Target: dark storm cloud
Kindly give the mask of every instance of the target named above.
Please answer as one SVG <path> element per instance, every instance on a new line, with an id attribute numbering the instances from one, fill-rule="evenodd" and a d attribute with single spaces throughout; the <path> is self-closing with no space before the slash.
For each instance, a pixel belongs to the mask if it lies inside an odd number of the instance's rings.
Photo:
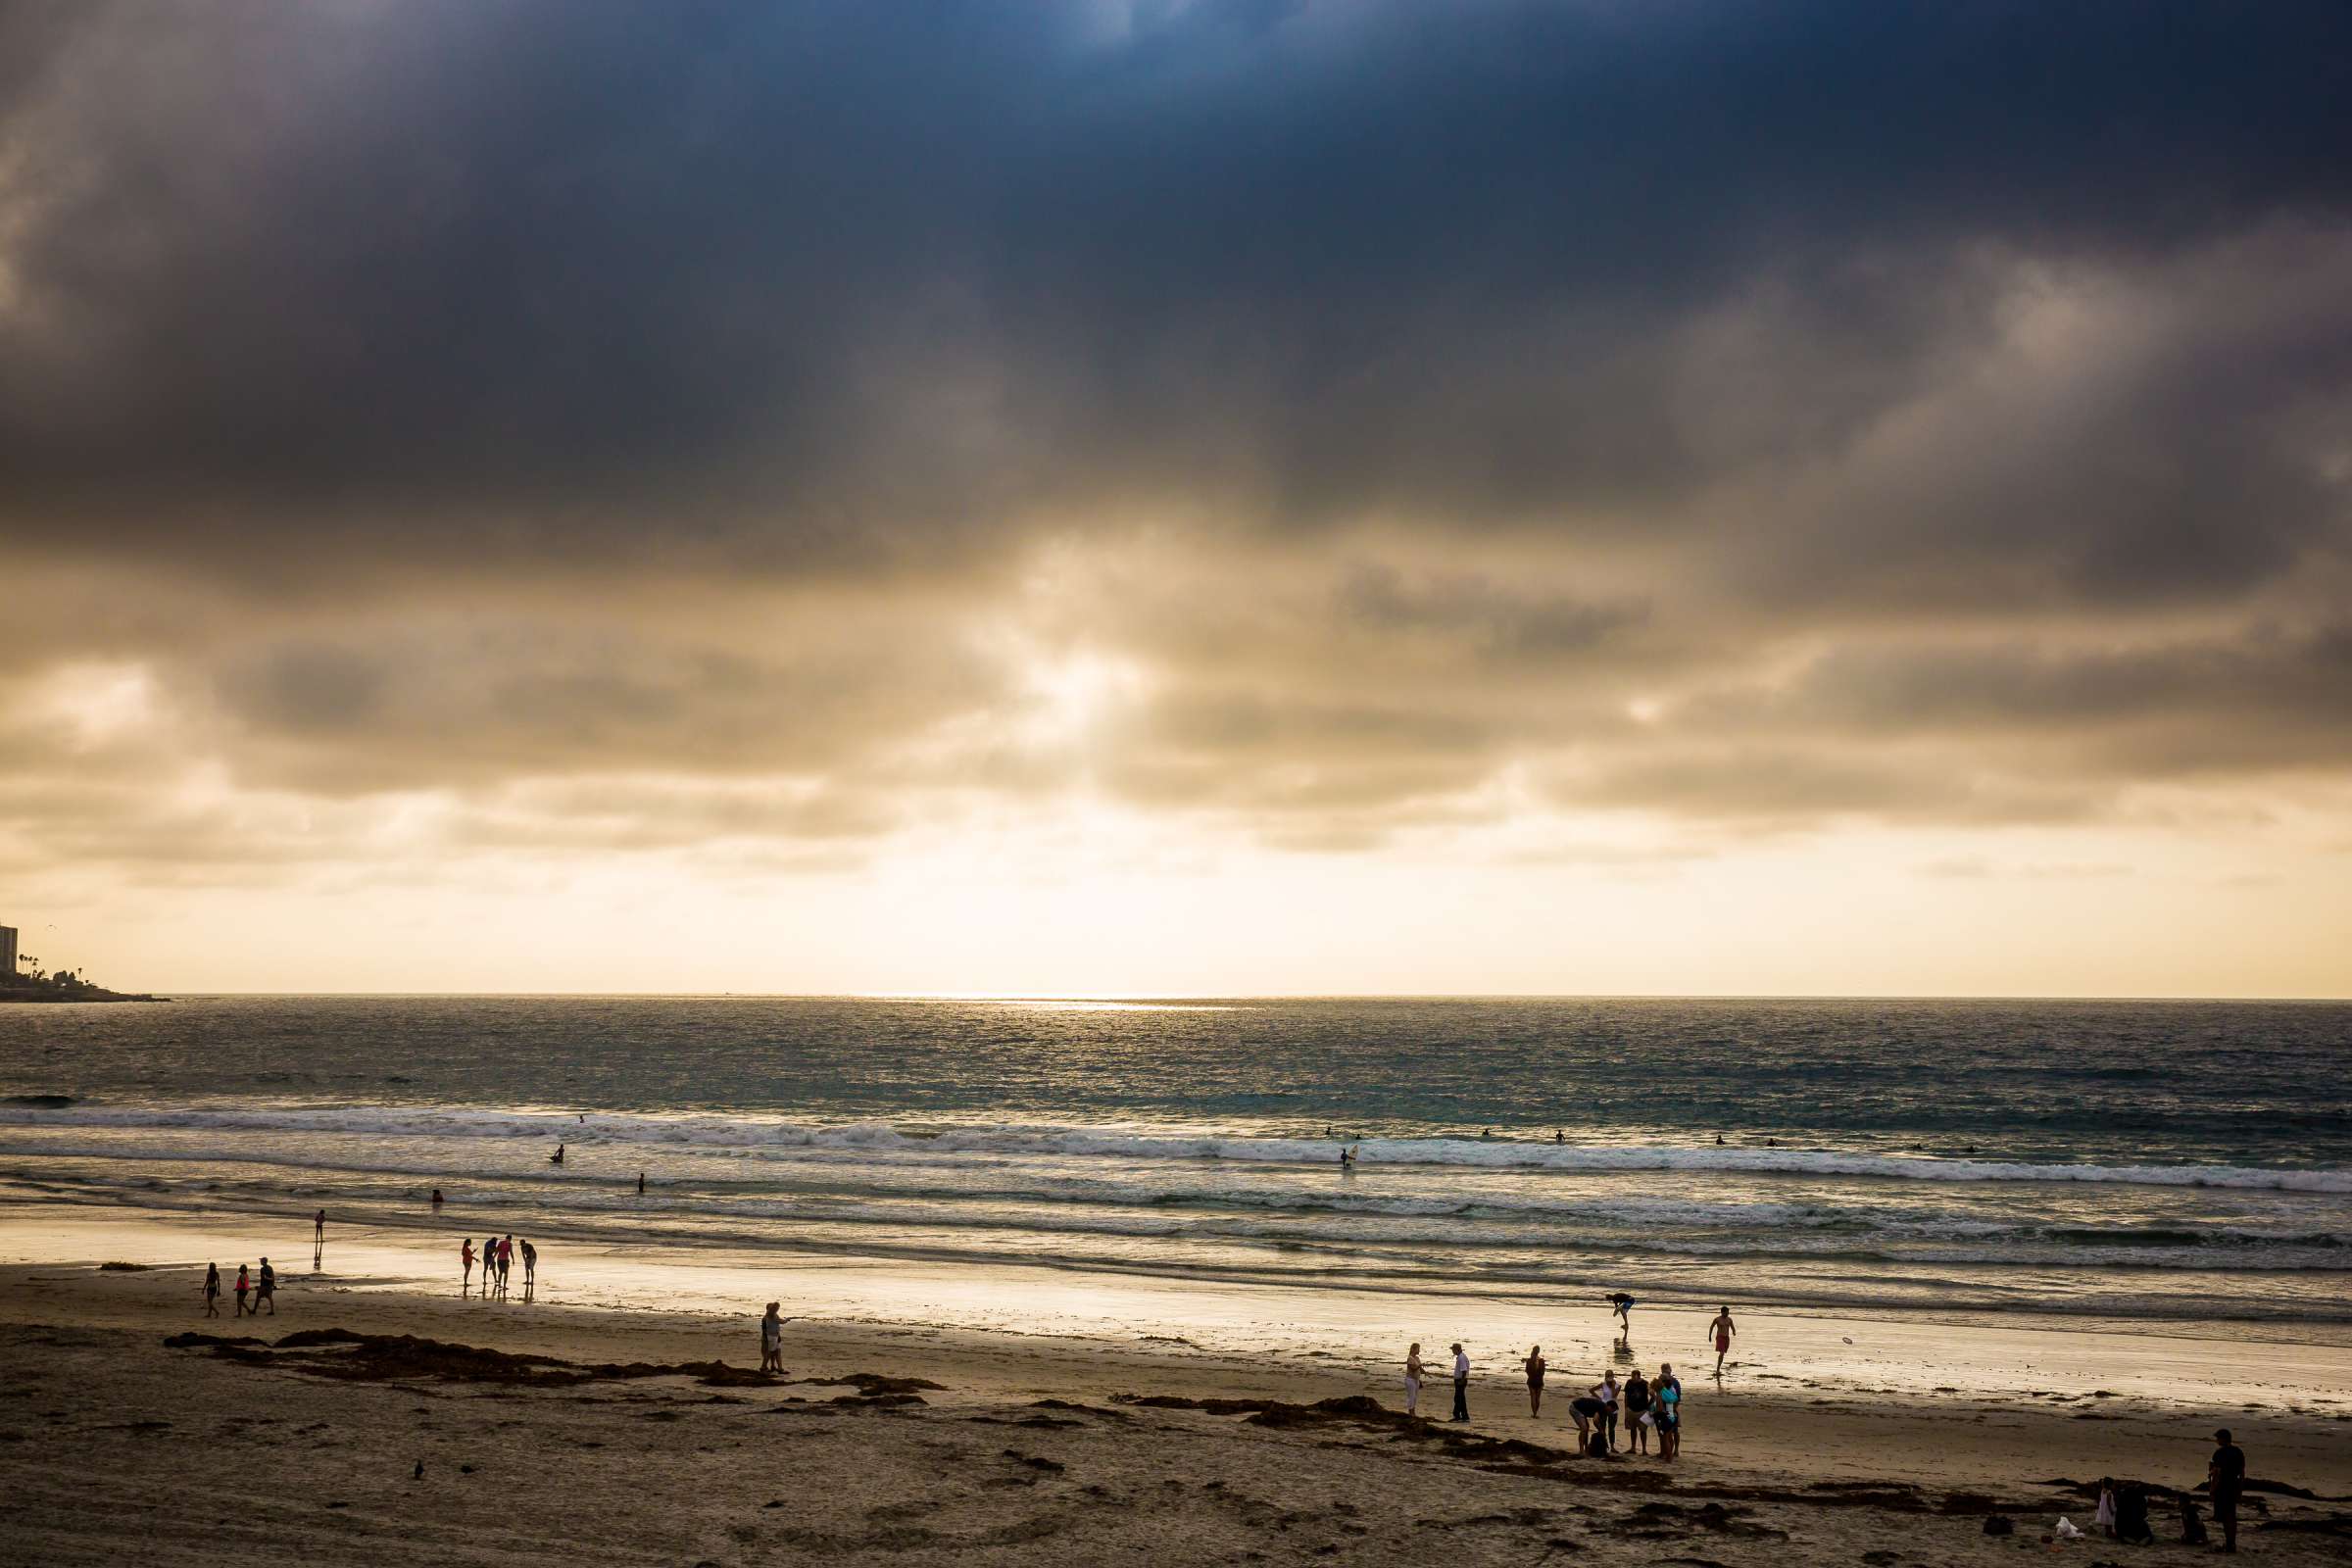
<path id="1" fill-rule="evenodd" d="M 107 537 L 263 571 L 277 552 L 335 557 L 721 543 L 730 559 L 787 564 L 890 547 L 939 548 L 1035 510 L 1138 495 L 1228 493 L 1278 524 L 1398 505 L 1465 525 L 1624 505 L 1707 484 L 1708 444 L 1661 405 L 1674 373 L 1644 347 L 1701 308 L 1777 277 L 1818 328 L 1900 358 L 1957 311 L 1931 271 L 1952 245 L 2012 244 L 2054 255 L 2149 255 L 2280 212 L 2340 213 L 2352 176 L 2343 100 L 2352 23 L 2337 6 L 2153 7 L 2131 17 L 2041 8 L 1195 7 L 683 7 L 425 4 L 32 9 L 18 20 L 22 84 L 9 115 L 12 293 L 0 380 L 0 456 L 16 473 L 12 529 L 61 512 L 104 518 Z M 1875 291 L 1854 265 L 1874 254 L 1908 273 L 1900 291 Z"/>
<path id="2" fill-rule="evenodd" d="M 2108 808 L 2128 779 L 2345 767 L 2341 599 L 2352 548 L 2352 11 L 2337 5 L 2060 7 L 1134 4 L 1004 5 L 221 4 L 172 9 L 88 2 L 0 11 L 0 577 L 14 588 L 0 675 L 34 683 L 93 662 L 149 666 L 178 759 L 333 806 L 375 791 L 455 790 L 459 840 L 612 847 L 884 832 L 926 791 L 1046 795 L 1078 779 L 1150 809 L 1221 814 L 1288 844 L 1354 847 L 1401 820 L 1437 820 L 1523 762 L 1546 799 L 1765 826 L 1824 817 L 2060 822 Z M 1093 652 L 1137 674 L 1085 738 L 1039 742 L 1031 666 Z M 0 765 L 42 792 L 91 759 L 12 710 L 0 700 Z M 248 818 L 114 813 L 91 821 L 220 821 L 220 844 L 244 844 Z"/>

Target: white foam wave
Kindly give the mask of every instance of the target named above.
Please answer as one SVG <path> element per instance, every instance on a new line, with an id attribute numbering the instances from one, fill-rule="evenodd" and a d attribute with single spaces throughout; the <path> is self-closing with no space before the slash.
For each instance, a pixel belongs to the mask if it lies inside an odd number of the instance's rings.
<path id="1" fill-rule="evenodd" d="M 1092 1157 L 1144 1161 L 1226 1160 L 1328 1165 L 1337 1161 L 1332 1141 L 1185 1131 L 1031 1124 L 912 1129 L 883 1121 L 820 1124 L 766 1117 L 616 1114 L 388 1106 L 153 1107 L 78 1105 L 61 1109 L 0 1107 L 0 1126 L 99 1127 L 340 1134 L 377 1138 L 491 1138 L 746 1149 L 782 1149 L 920 1160 L 976 1155 Z M 2352 1171 L 2211 1165 L 2121 1165 L 1962 1158 L 1789 1148 L 1540 1144 L 1515 1140 L 1365 1139 L 1358 1148 L 1363 1166 L 1435 1166 L 1562 1172 L 1676 1170 L 1905 1181 L 2080 1183 L 2352 1193 Z"/>

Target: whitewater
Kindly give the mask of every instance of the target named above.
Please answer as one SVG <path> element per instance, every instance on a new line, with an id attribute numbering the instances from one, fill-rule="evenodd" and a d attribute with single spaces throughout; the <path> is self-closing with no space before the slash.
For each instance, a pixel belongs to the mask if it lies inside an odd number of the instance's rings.
<path id="1" fill-rule="evenodd" d="M 2052 1312 L 2134 1322 L 2352 1320 L 2352 1115 L 2344 1085 L 2352 1007 L 2181 1004 L 1189 1001 L 1164 1006 L 816 999 L 227 998 L 0 1014 L 0 1197 L 24 1204 L 284 1212 L 326 1206 L 342 1219 L 452 1232 L 490 1227 L 557 1239 L 847 1257 L 1035 1262 L 1063 1269 L 1552 1298 L 1625 1289 L 1646 1298 L 1973 1313 Z"/>

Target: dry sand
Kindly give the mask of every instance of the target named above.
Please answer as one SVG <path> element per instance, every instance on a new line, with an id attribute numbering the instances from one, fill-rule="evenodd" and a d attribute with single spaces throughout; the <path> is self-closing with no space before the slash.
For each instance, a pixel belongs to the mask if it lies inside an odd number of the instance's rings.
<path id="1" fill-rule="evenodd" d="M 945 1323 L 949 1311 L 803 1316 L 786 1328 L 787 1382 L 576 1372 L 594 1363 L 757 1365 L 758 1301 L 818 1302 L 843 1269 L 692 1267 L 664 1280 L 699 1310 L 564 1302 L 617 1294 L 584 1259 L 552 1259 L 543 1299 L 483 1304 L 421 1277 L 412 1238 L 337 1239 L 313 1276 L 305 1228 L 270 1250 L 286 1274 L 276 1320 L 201 1319 L 189 1224 L 78 1217 L 0 1230 L 0 1256 L 80 1258 L 0 1271 L 0 1557 L 9 1562 L 208 1561 L 753 1564 L 813 1556 L 898 1562 L 1344 1561 L 1864 1564 L 2180 1559 L 2171 1505 L 2156 1507 L 2159 1547 L 2043 1540 L 2061 1512 L 2086 1525 L 2090 1502 L 2052 1483 L 2115 1473 L 2169 1486 L 2198 1481 L 2215 1424 L 2237 1428 L 2257 1477 L 2323 1494 L 2261 1496 L 2241 1540 L 2247 1553 L 2291 1564 L 2352 1560 L 2352 1441 L 2342 1348 L 2043 1334 L 2028 1348 L 1979 1327 L 1748 1318 L 1747 1344 L 1801 1333 L 1833 1347 L 1859 1335 L 1904 1359 L 1940 1344 L 1953 1367 L 2097 1365 L 2147 1384 L 2102 1398 L 2073 1381 L 2034 1398 L 1996 1376 L 1884 1394 L 1859 1373 L 1784 1357 L 1776 1382 L 1742 1365 L 1717 1390 L 1694 1377 L 1682 1461 L 1565 1458 L 1569 1357 L 1557 1356 L 1544 1419 L 1535 1422 L 1499 1349 L 1482 1355 L 1469 1428 L 1396 1421 L 1401 1390 L 1376 1355 L 1268 1354 L 1088 1333 L 1022 1334 Z M 330 1329 L 561 1358 L 555 1367 L 368 1343 L 271 1344 Z M 2217 1388 L 2252 1394 L 2283 1364 L 2302 1396 L 2223 1400 Z M 1137 1399 L 1281 1401 L 1272 1410 L 1156 1406 Z M 166 1347 L 189 1330 L 272 1345 Z M 101 1272 L 94 1258 L 128 1254 L 151 1267 Z M 1037 1285 L 1041 1321 L 1071 1316 Z M 2202 1369 L 2169 1388 L 2148 1366 Z M 1983 1533 L 1992 1511 L 2017 1522 L 2007 1539 Z M 986 1282 L 990 1301 L 1019 1287 L 1016 1277 Z M 603 1265 L 643 1275 L 643 1258 Z"/>

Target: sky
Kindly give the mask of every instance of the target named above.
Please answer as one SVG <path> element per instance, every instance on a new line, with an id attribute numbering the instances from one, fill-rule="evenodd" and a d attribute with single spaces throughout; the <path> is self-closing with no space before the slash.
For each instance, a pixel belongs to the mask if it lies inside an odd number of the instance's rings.
<path id="1" fill-rule="evenodd" d="M 1199 0 L 732 4 L 395 0 L 184 5 L 0 2 L 0 916 L 40 959 L 141 990 L 2352 996 L 2352 18 L 2342 4 L 1297 3 Z"/>

